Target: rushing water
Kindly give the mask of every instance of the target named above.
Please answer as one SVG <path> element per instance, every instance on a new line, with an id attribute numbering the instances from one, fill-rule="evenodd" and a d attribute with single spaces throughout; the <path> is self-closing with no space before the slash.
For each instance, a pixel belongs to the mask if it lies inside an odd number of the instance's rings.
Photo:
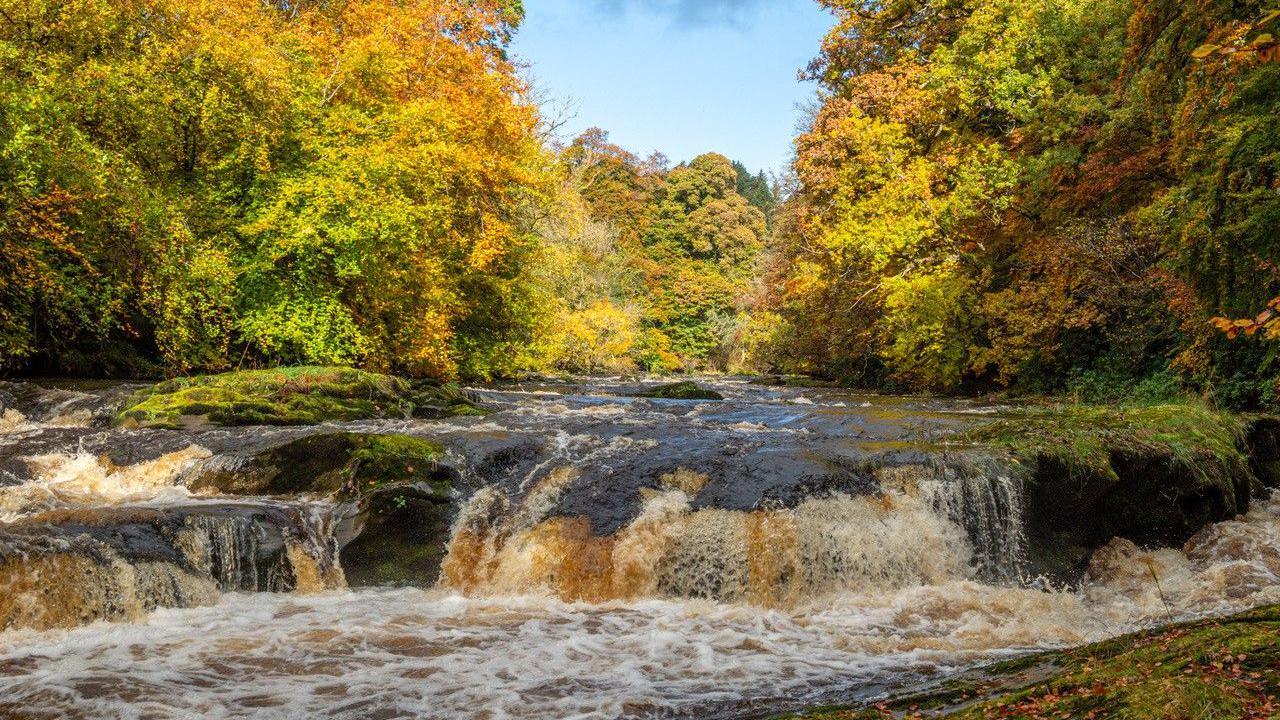
<path id="1" fill-rule="evenodd" d="M 584 386 L 541 385 L 480 391 L 498 411 L 485 418 L 347 423 L 341 429 L 412 433 L 439 439 L 463 471 L 456 522 L 439 588 L 345 590 L 324 504 L 314 499 L 231 499 L 190 493 L 183 484 L 201 466 L 238 463 L 248 452 L 320 429 L 282 428 L 189 432 L 108 430 L 101 426 L 119 392 L 41 394 L 4 411 L 0 430 L 0 522 L 17 527 L 104 514 L 199 510 L 172 525 L 212 579 L 162 576 L 167 588 L 198 608 L 152 610 L 156 569 L 116 558 L 74 582 L 132 583 L 136 607 L 82 628 L 0 631 L 0 717 L 528 718 L 755 717 L 833 698 L 865 698 L 935 678 L 960 667 L 1033 649 L 1082 643 L 1158 622 L 1280 601 L 1280 501 L 1258 503 L 1247 517 L 1208 528 L 1182 548 L 1146 552 L 1117 541 L 1096 555 L 1089 579 L 1076 589 L 1053 590 L 1021 575 L 1020 483 L 981 458 L 937 458 L 920 450 L 932 437 L 987 413 L 983 406 L 715 383 L 729 398 L 724 403 L 687 403 L 619 398 L 627 384 L 595 381 Z M 0 591 L 35 603 L 57 601 L 32 585 L 55 583 L 55 568 L 37 582 L 5 576 L 0 562 Z M 279 575 L 259 578 L 250 558 L 279 543 Z M 51 541 L 75 544 L 74 532 L 62 530 Z"/>

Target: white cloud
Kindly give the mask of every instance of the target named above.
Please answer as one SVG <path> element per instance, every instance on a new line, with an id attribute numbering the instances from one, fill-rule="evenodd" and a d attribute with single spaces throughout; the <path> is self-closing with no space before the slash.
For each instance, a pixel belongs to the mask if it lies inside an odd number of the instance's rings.
<path id="1" fill-rule="evenodd" d="M 749 20 L 754 11 L 763 4 L 763 0 L 595 0 L 597 7 L 610 14 L 621 15 L 631 10 L 643 10 L 651 13 L 669 15 L 675 23 L 688 25 L 723 25 L 742 26 Z"/>

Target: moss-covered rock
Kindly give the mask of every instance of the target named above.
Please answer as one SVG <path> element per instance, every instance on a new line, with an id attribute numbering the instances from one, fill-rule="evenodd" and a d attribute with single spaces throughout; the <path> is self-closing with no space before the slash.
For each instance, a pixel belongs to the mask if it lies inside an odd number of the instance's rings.
<path id="1" fill-rule="evenodd" d="M 441 462 L 443 452 L 439 446 L 421 439 L 399 435 L 365 436 L 365 443 L 352 453 L 353 466 L 352 481 L 339 494 L 339 500 L 355 504 L 355 514 L 349 523 L 355 534 L 343 543 L 340 561 L 350 586 L 401 585 L 428 587 L 436 583 L 447 546 L 454 509 L 452 492 L 458 477 L 456 470 Z"/>
<path id="2" fill-rule="evenodd" d="M 1246 423 L 1240 417 L 1216 411 L 1200 403 L 1185 402 L 1167 404 L 1126 406 L 1063 404 L 1026 406 L 1004 412 L 996 419 L 966 432 L 970 440 L 1005 446 L 1020 458 L 1050 457 L 1072 470 L 1114 476 L 1119 473 L 1112 461 L 1117 453 L 1165 456 L 1202 474 L 1228 474 L 1247 466 L 1243 444 Z"/>
<path id="3" fill-rule="evenodd" d="M 1143 545 L 1179 546 L 1204 526 L 1245 512 L 1259 487 L 1250 466 L 1244 420 L 1192 403 L 1125 407 L 1076 405 L 1031 406 L 1012 410 L 961 435 L 968 442 L 1003 449 L 1027 480 L 1024 514 L 1031 572 L 1069 580 L 1083 570 L 1092 551 L 1119 535 Z"/>
<path id="4" fill-rule="evenodd" d="M 1176 625 L 1138 633 L 1072 650 L 1035 655 L 966 673 L 923 693 L 904 696 L 868 707 L 833 707 L 787 716 L 812 720 L 879 720 L 885 718 L 949 718 L 953 720 L 976 720 L 995 717 L 1022 718 L 1126 718 L 1131 720 L 1275 718 L 1280 710 L 1280 606 L 1269 606 L 1229 618 Z"/>
<path id="5" fill-rule="evenodd" d="M 703 388 L 690 380 L 676 383 L 664 385 L 648 389 L 635 394 L 635 397 L 659 399 L 692 400 L 724 400 L 723 395 L 713 390 Z"/>
<path id="6" fill-rule="evenodd" d="M 208 464 L 199 468 L 196 475 L 189 480 L 188 487 L 194 491 L 210 491 L 233 495 L 283 495 L 308 494 L 329 497 L 341 502 L 357 501 L 373 490 L 387 485 L 436 481 L 440 478 L 443 449 L 432 441 L 412 436 L 338 432 L 310 435 L 268 448 L 233 462 Z"/>
<path id="7" fill-rule="evenodd" d="M 227 426 L 262 425 L 309 425 L 323 422 L 388 417 L 442 417 L 464 414 L 483 414 L 483 410 L 457 386 L 437 386 L 349 368 L 323 367 L 295 367 L 173 379 L 136 392 L 124 405 L 116 421 L 125 426 L 182 428 L 207 424 Z"/>
<path id="8" fill-rule="evenodd" d="M 308 494 L 329 497 L 345 508 L 338 530 L 341 566 L 351 587 L 392 584 L 428 586 L 435 584 L 447 544 L 453 511 L 452 491 L 459 474 L 443 461 L 443 448 L 431 441 L 413 436 L 352 433 L 327 433 L 303 437 L 262 451 L 234 462 L 206 465 L 188 484 L 194 490 L 240 495 L 275 495 Z"/>
<path id="9" fill-rule="evenodd" d="M 391 585 L 429 587 L 437 582 L 442 562 L 446 554 L 453 514 L 448 483 L 438 481 L 429 483 L 395 484 L 381 486 L 366 494 L 360 503 L 356 523 L 359 533 L 343 546 L 339 557 L 349 585 L 356 587 Z"/>

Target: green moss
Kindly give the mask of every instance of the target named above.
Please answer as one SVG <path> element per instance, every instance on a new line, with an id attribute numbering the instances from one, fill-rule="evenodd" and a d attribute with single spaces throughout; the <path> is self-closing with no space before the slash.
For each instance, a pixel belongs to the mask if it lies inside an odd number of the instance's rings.
<path id="1" fill-rule="evenodd" d="M 636 394 L 636 397 L 660 399 L 695 400 L 723 400 L 723 396 L 718 392 L 702 388 L 690 380 L 677 383 L 669 384 L 646 390 Z"/>
<path id="2" fill-rule="evenodd" d="M 471 414 L 482 412 L 456 387 L 441 388 L 409 382 L 403 379 L 349 368 L 329 367 L 296 367 L 174 379 L 137 392 L 125 405 L 116 420 L 123 425 L 177 428 L 199 423 L 229 426 L 256 425 L 305 425 L 323 422 L 384 417 Z"/>
<path id="3" fill-rule="evenodd" d="M 358 502 L 360 535 L 342 549 L 340 558 L 348 581 L 352 586 L 399 585 L 431 586 L 436 582 L 449 534 L 452 484 L 456 474 L 438 463 L 444 451 L 436 444 L 413 437 L 390 435 L 367 437 L 366 443 L 352 455 L 356 466 L 353 481 L 339 498 Z"/>
<path id="4" fill-rule="evenodd" d="M 443 502 L 449 499 L 450 484 L 447 477 L 441 477 L 437 471 L 439 467 L 438 462 L 444 451 L 439 444 L 419 438 L 403 435 L 356 435 L 360 442 L 351 457 L 354 464 L 353 480 L 362 494 L 384 487 L 402 484 L 424 483 L 431 487 L 434 495 Z"/>
<path id="5" fill-rule="evenodd" d="M 1201 403 L 1185 401 L 1171 404 L 1104 406 L 1073 404 L 1032 405 L 1006 411 L 986 422 L 955 434 L 946 440 L 1001 450 L 1026 481 L 1023 518 L 1027 536 L 1027 571 L 1071 583 L 1080 576 L 1092 551 L 1119 535 L 1142 545 L 1179 546 L 1206 525 L 1246 512 L 1257 484 L 1251 466 L 1244 418 L 1215 411 Z"/>
<path id="6" fill-rule="evenodd" d="M 349 522 L 338 534 L 346 538 L 339 559 L 351 587 L 390 584 L 429 587 L 436 582 L 448 539 L 454 507 L 452 493 L 458 473 L 444 461 L 444 448 L 431 440 L 405 435 L 350 433 L 321 433 L 299 438 L 261 452 L 240 463 L 212 466 L 190 482 L 191 490 L 214 490 L 223 494 L 324 496 L 344 505 Z"/>
<path id="7" fill-rule="evenodd" d="M 1024 407 L 1009 411 L 994 420 L 967 431 L 960 437 L 963 441 L 1004 447 L 1016 458 L 1027 462 L 1050 457 L 1070 469 L 1092 472 L 1115 479 L 1112 459 L 1118 454 L 1165 457 L 1196 473 L 1220 476 L 1247 471 L 1247 460 L 1242 449 L 1245 424 L 1240 418 L 1213 410 L 1201 403 L 1182 402 L 1167 404 L 1112 406 L 1061 404 Z"/>
<path id="8" fill-rule="evenodd" d="M 1159 628 L 1072 650 L 1042 654 L 989 667 L 927 693 L 891 700 L 873 707 L 824 708 L 786 717 L 819 720 L 926 717 L 919 711 L 932 708 L 927 717 L 975 720 L 996 717 L 1029 718 L 1125 718 L 1129 720 L 1276 718 L 1280 709 L 1280 606 L 1271 606 L 1228 618 Z"/>

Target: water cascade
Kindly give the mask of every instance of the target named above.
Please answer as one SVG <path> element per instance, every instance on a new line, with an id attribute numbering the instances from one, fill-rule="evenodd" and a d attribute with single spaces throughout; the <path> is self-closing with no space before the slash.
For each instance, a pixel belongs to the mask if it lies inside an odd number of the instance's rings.
<path id="1" fill-rule="evenodd" d="M 791 607 L 837 593 L 890 590 L 967 578 L 976 571 L 969 531 L 991 533 L 994 548 L 1017 548 L 1017 516 L 1001 525 L 992 519 L 975 480 L 961 483 L 913 480 L 886 486 L 880 494 L 853 497 L 841 495 L 806 500 L 794 508 L 744 512 L 719 509 L 692 509 L 687 487 L 678 487 L 670 475 L 664 488 L 647 493 L 641 514 L 612 536 L 595 536 L 586 518 L 544 517 L 537 507 L 549 507 L 547 494 L 561 491 L 567 470 L 554 473 L 509 514 L 501 514 L 510 501 L 491 490 L 478 493 L 461 513 L 445 563 L 444 585 L 469 594 L 501 595 L 549 592 L 565 600 L 605 601 L 652 597 L 701 598 L 771 607 Z M 1000 495 L 984 493 L 1016 509 L 1016 495 L 1002 482 Z"/>
<path id="2" fill-rule="evenodd" d="M 96 394 L 14 388 L 0 428 L 0 717 L 129 716 L 160 706 L 173 716 L 362 717 L 756 717 L 835 698 L 854 699 L 940 677 L 953 670 L 1042 648 L 1079 644 L 1157 623 L 1280 602 L 1280 498 L 1256 502 L 1247 515 L 1207 526 L 1181 547 L 1143 548 L 1119 538 L 1103 546 L 1070 587 L 1025 578 L 1035 538 L 1026 531 L 1035 507 L 1021 477 L 996 455 L 934 450 L 938 434 L 984 417 L 970 404 L 716 383 L 724 402 L 630 399 L 625 381 L 595 381 L 587 385 L 482 389 L 488 417 L 360 421 L 294 428 L 119 429 L 102 424 L 120 390 Z M 439 444 L 450 473 L 422 474 L 422 462 L 388 463 L 391 484 L 367 486 L 394 517 L 395 553 L 364 553 L 379 564 L 409 553 L 416 569 L 440 567 L 439 582 L 411 587 L 347 588 L 342 564 L 356 517 L 370 510 L 329 473 L 325 492 L 244 490 L 279 470 L 263 452 L 325 433 L 412 437 Z M 420 577 L 377 567 L 379 577 Z M 440 521 L 423 522 L 414 513 L 439 513 Z"/>

